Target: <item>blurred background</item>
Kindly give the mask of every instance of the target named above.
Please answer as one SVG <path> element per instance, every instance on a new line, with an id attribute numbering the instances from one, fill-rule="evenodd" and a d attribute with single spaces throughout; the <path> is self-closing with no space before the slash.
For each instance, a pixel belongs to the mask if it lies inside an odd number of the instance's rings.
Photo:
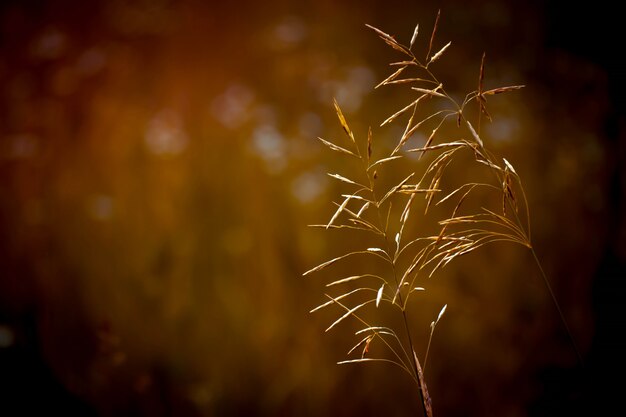
<path id="1" fill-rule="evenodd" d="M 373 24 L 408 44 L 417 21 L 422 29 L 416 47 L 425 50 L 438 7 L 442 13 L 436 45 L 453 44 L 435 68 L 450 90 L 460 97 L 475 88 L 482 52 L 487 54 L 486 88 L 525 83 L 525 90 L 489 99 L 493 123 L 482 126 L 489 148 L 511 161 L 524 181 L 531 211 L 534 243 L 586 363 L 581 368 L 530 254 L 520 246 L 490 246 L 461 259 L 424 284 L 428 289 L 411 311 L 418 352 L 423 356 L 430 324 L 444 303 L 449 307 L 434 336 L 426 376 L 436 416 L 520 416 L 591 415 L 616 405 L 625 383 L 608 378 L 623 371 L 623 305 L 626 251 L 624 221 L 624 86 L 618 15 L 601 2 L 575 6 L 571 2 L 511 1 L 424 1 L 288 0 L 223 2 L 194 0 L 2 1 L 0 23 L 0 416 L 19 416 L 42 412 L 86 416 L 381 416 L 422 415 L 413 382 L 392 365 L 336 366 L 355 341 L 351 324 L 323 333 L 339 312 L 307 313 L 324 299 L 326 281 L 350 272 L 350 263 L 303 279 L 302 272 L 355 246 L 356 234 L 332 234 L 306 225 L 327 222 L 342 186 L 325 175 L 327 171 L 349 173 L 350 169 L 316 139 L 344 140 L 331 103 L 336 96 L 358 138 L 363 139 L 370 125 L 378 142 L 394 147 L 398 130 L 377 128 L 386 117 L 409 102 L 404 89 L 372 89 L 390 73 L 388 64 L 399 57 L 363 24 Z"/>

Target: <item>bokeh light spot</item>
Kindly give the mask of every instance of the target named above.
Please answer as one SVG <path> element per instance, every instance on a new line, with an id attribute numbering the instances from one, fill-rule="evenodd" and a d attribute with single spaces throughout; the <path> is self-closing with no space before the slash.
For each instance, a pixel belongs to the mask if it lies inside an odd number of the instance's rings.
<path id="1" fill-rule="evenodd" d="M 154 117 L 148 124 L 145 136 L 146 145 L 151 152 L 156 155 L 166 156 L 171 155 L 177 155 L 183 152 L 187 146 L 188 140 L 187 136 L 182 129 L 180 118 L 176 113 L 170 110 L 163 110 Z"/>
<path id="2" fill-rule="evenodd" d="M 49 28 L 43 32 L 41 36 L 32 44 L 31 51 L 34 57 L 44 60 L 52 60 L 60 57 L 65 51 L 67 44 L 67 39 L 65 34 L 56 28 Z"/>
<path id="3" fill-rule="evenodd" d="M 211 105 L 211 113 L 223 126 L 234 129 L 239 127 L 249 119 L 250 108 L 254 98 L 254 94 L 248 87 L 238 84 L 233 84 L 226 89 L 223 93 L 215 98 Z"/>
<path id="4" fill-rule="evenodd" d="M 312 171 L 308 172 L 305 172 L 294 178 L 291 184 L 291 191 L 294 196 L 300 203 L 305 204 L 312 202 L 325 192 L 328 183 L 327 176 L 320 172 L 316 171 Z"/>
<path id="5" fill-rule="evenodd" d="M 254 152 L 264 160 L 269 171 L 275 173 L 280 172 L 286 165 L 286 145 L 284 136 L 278 130 L 274 125 L 261 125 L 254 130 L 252 138 L 252 147 Z"/>
<path id="6" fill-rule="evenodd" d="M 516 119 L 500 116 L 489 123 L 485 125 L 489 135 L 494 141 L 504 143 L 515 141 L 520 127 L 519 123 Z"/>
<path id="7" fill-rule="evenodd" d="M 293 16 L 287 16 L 274 28 L 274 37 L 277 45 L 284 48 L 296 46 L 306 38 L 307 34 L 307 28 L 302 20 Z"/>

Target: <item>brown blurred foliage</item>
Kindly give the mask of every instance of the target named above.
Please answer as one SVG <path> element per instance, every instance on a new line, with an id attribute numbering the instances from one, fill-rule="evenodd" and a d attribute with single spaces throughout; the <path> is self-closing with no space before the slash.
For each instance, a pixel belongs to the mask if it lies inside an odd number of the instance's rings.
<path id="1" fill-rule="evenodd" d="M 0 415 L 25 415 L 40 409 L 74 415 L 198 416 L 237 415 L 282 416 L 415 415 L 420 412 L 417 394 L 404 375 L 388 366 L 335 366 L 352 344 L 351 326 L 324 334 L 333 315 L 307 313 L 323 299 L 324 277 L 300 277 L 303 271 L 350 248 L 353 237 L 343 240 L 305 225 L 326 222 L 333 211 L 332 200 L 341 189 L 324 174 L 348 169 L 315 139 L 342 135 L 331 105 L 336 96 L 359 138 L 372 126 L 378 141 L 393 146 L 398 131 L 376 128 L 383 119 L 408 101 L 405 90 L 372 90 L 387 74 L 394 55 L 364 24 L 371 23 L 408 41 L 417 20 L 429 31 L 439 4 L 402 1 L 215 2 L 154 0 L 81 2 L 63 1 L 7 1 L 0 6 L 0 399 Z M 439 38 L 453 43 L 436 70 L 459 97 L 475 88 L 482 51 L 487 53 L 487 87 L 526 83 L 527 89 L 489 102 L 494 122 L 483 127 L 494 151 L 509 158 L 523 179 L 530 202 L 534 242 L 579 345 L 592 369 L 604 367 L 621 348 L 612 337 L 625 327 L 616 312 L 626 250 L 620 210 L 623 202 L 623 115 L 616 101 L 615 64 L 562 37 L 569 25 L 554 27 L 559 11 L 538 2 L 452 1 L 443 4 Z M 581 369 L 529 254 L 516 246 L 490 246 L 445 269 L 432 283 L 424 302 L 414 311 L 418 346 L 424 351 L 429 322 L 445 302 L 449 308 L 435 335 L 427 377 L 436 415 L 572 415 L 590 405 L 588 377 Z M 591 25 L 598 13 L 585 16 L 587 9 L 574 12 Z M 350 264 L 331 272 L 350 271 Z"/>

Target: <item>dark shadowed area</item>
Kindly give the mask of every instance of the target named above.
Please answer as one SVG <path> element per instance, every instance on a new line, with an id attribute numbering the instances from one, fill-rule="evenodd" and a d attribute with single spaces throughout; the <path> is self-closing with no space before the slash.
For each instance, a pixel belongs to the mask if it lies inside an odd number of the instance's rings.
<path id="1" fill-rule="evenodd" d="M 523 181 L 529 203 L 533 243 L 586 365 L 581 366 L 532 256 L 517 244 L 488 245 L 462 257 L 421 283 L 426 289 L 409 309 L 417 352 L 424 356 L 432 320 L 448 305 L 432 339 L 425 376 L 436 416 L 510 416 L 599 415 L 617 405 L 626 384 L 608 379 L 624 372 L 624 306 L 626 272 L 625 67 L 617 33 L 621 18 L 602 1 L 578 7 L 569 2 L 448 1 L 444 2 L 327 0 L 222 2 L 194 0 L 28 1 L 3 1 L 0 11 L 0 415 L 165 416 L 417 416 L 423 413 L 414 383 L 395 366 L 382 364 L 337 365 L 356 341 L 354 324 L 347 321 L 324 333 L 342 310 L 308 312 L 324 301 L 327 282 L 369 265 L 355 259 L 303 278 L 302 273 L 353 248 L 363 238 L 357 233 L 340 234 L 306 225 L 327 223 L 344 188 L 326 172 L 349 173 L 351 168 L 317 139 L 344 140 L 332 103 L 336 98 L 358 140 L 364 140 L 370 126 L 381 148 L 393 148 L 403 128 L 379 127 L 384 119 L 411 101 L 409 89 L 375 86 L 389 75 L 397 54 L 364 25 L 372 24 L 408 44 L 416 23 L 421 23 L 416 49 L 426 50 L 437 10 L 442 9 L 435 45 L 453 44 L 433 67 L 451 95 L 461 98 L 476 87 L 482 53 L 486 52 L 485 88 L 522 84 L 526 88 L 488 98 L 493 122 L 483 122 L 482 134 L 490 149 L 512 162 Z M 451 171 L 460 182 L 473 172 L 461 165 Z M 421 133 L 411 140 L 422 145 L 427 138 Z"/>

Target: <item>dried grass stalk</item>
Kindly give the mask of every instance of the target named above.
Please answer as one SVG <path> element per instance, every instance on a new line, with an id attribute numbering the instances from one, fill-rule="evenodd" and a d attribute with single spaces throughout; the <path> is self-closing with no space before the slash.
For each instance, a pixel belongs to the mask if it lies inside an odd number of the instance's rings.
<path id="1" fill-rule="evenodd" d="M 366 326 L 355 335 L 363 335 L 349 351 L 347 355 L 358 354 L 357 349 L 362 349 L 359 357 L 337 362 L 343 364 L 374 362 L 389 362 L 401 368 L 416 382 L 425 416 L 432 417 L 432 403 L 425 380 L 424 371 L 435 327 L 446 311 L 446 304 L 432 324 L 424 361 L 420 362 L 414 348 L 408 308 L 411 297 L 415 292 L 429 293 L 424 287 L 415 285 L 418 277 L 431 277 L 451 262 L 488 244 L 512 242 L 530 249 L 566 328 L 567 324 L 531 244 L 529 210 L 520 176 L 507 159 L 498 160 L 486 148 L 480 133 L 481 116 L 491 117 L 487 110 L 487 97 L 520 89 L 524 85 L 515 85 L 484 90 L 485 53 L 481 60 L 477 90 L 468 93 L 460 104 L 450 95 L 428 66 L 439 59 L 450 48 L 450 41 L 431 56 L 440 16 L 438 12 L 429 41 L 425 60 L 421 61 L 412 51 L 419 33 L 419 24 L 415 28 L 408 46 L 402 45 L 391 35 L 371 25 L 367 25 L 388 45 L 406 57 L 389 65 L 399 68 L 376 86 L 409 85 L 410 90 L 419 93 L 418 97 L 385 119 L 381 127 L 395 122 L 410 111 L 402 136 L 392 151 L 372 162 L 372 129 L 368 128 L 365 155 L 361 155 L 354 133 L 350 128 L 336 100 L 333 102 L 339 121 L 351 144 L 351 148 L 345 148 L 320 138 L 323 144 L 335 152 L 360 159 L 363 169 L 360 178 L 367 178 L 367 182 L 351 180 L 352 175 L 328 174 L 334 178 L 356 189 L 352 194 L 341 194 L 343 199 L 326 225 L 314 225 L 328 229 L 352 229 L 370 232 L 379 243 L 358 249 L 320 264 L 304 273 L 308 275 L 330 267 L 339 261 L 357 254 L 365 254 L 381 259 L 382 270 L 362 272 L 332 280 L 326 285 L 332 289 L 345 288 L 338 296 L 326 295 L 329 300 L 311 311 L 337 304 L 344 311 L 325 331 L 330 330 L 350 317 Z M 492 173 L 493 183 L 468 180 L 452 189 L 445 187 L 444 177 L 461 149 L 471 152 L 476 162 Z M 407 226 L 412 221 L 417 224 L 425 219 L 411 220 L 417 211 L 412 209 L 417 194 L 424 194 L 426 212 L 435 204 L 443 209 L 450 203 L 449 216 L 436 220 L 437 234 L 405 237 Z M 398 337 L 398 330 L 379 325 L 371 325 L 359 314 L 371 304 L 378 308 L 388 304 L 398 311 L 404 324 L 403 337 Z M 400 182 L 390 187 L 377 182 L 378 170 L 404 169 L 408 166 L 408 172 Z M 501 199 L 502 209 L 486 207 L 476 208 L 472 197 L 479 193 L 494 193 Z M 423 146 L 403 151 L 405 144 L 414 133 L 425 130 L 428 122 L 428 138 Z M 434 96 L 446 107 L 426 114 L 419 103 Z M 388 357 L 370 358 L 370 346 L 381 343 Z M 428 155 L 432 158 L 428 164 L 404 158 L 404 153 L 419 152 L 419 159 Z M 478 106 L 478 117 L 475 124 L 468 119 L 466 108 L 474 103 Z M 446 138 L 448 125 L 456 129 L 454 138 Z M 350 201 L 358 202 L 358 210 L 352 211 Z M 445 124 L 452 115 L 457 123 Z M 408 183 L 413 178 L 421 178 L 417 183 Z M 393 211 L 394 206 L 403 209 Z"/>

